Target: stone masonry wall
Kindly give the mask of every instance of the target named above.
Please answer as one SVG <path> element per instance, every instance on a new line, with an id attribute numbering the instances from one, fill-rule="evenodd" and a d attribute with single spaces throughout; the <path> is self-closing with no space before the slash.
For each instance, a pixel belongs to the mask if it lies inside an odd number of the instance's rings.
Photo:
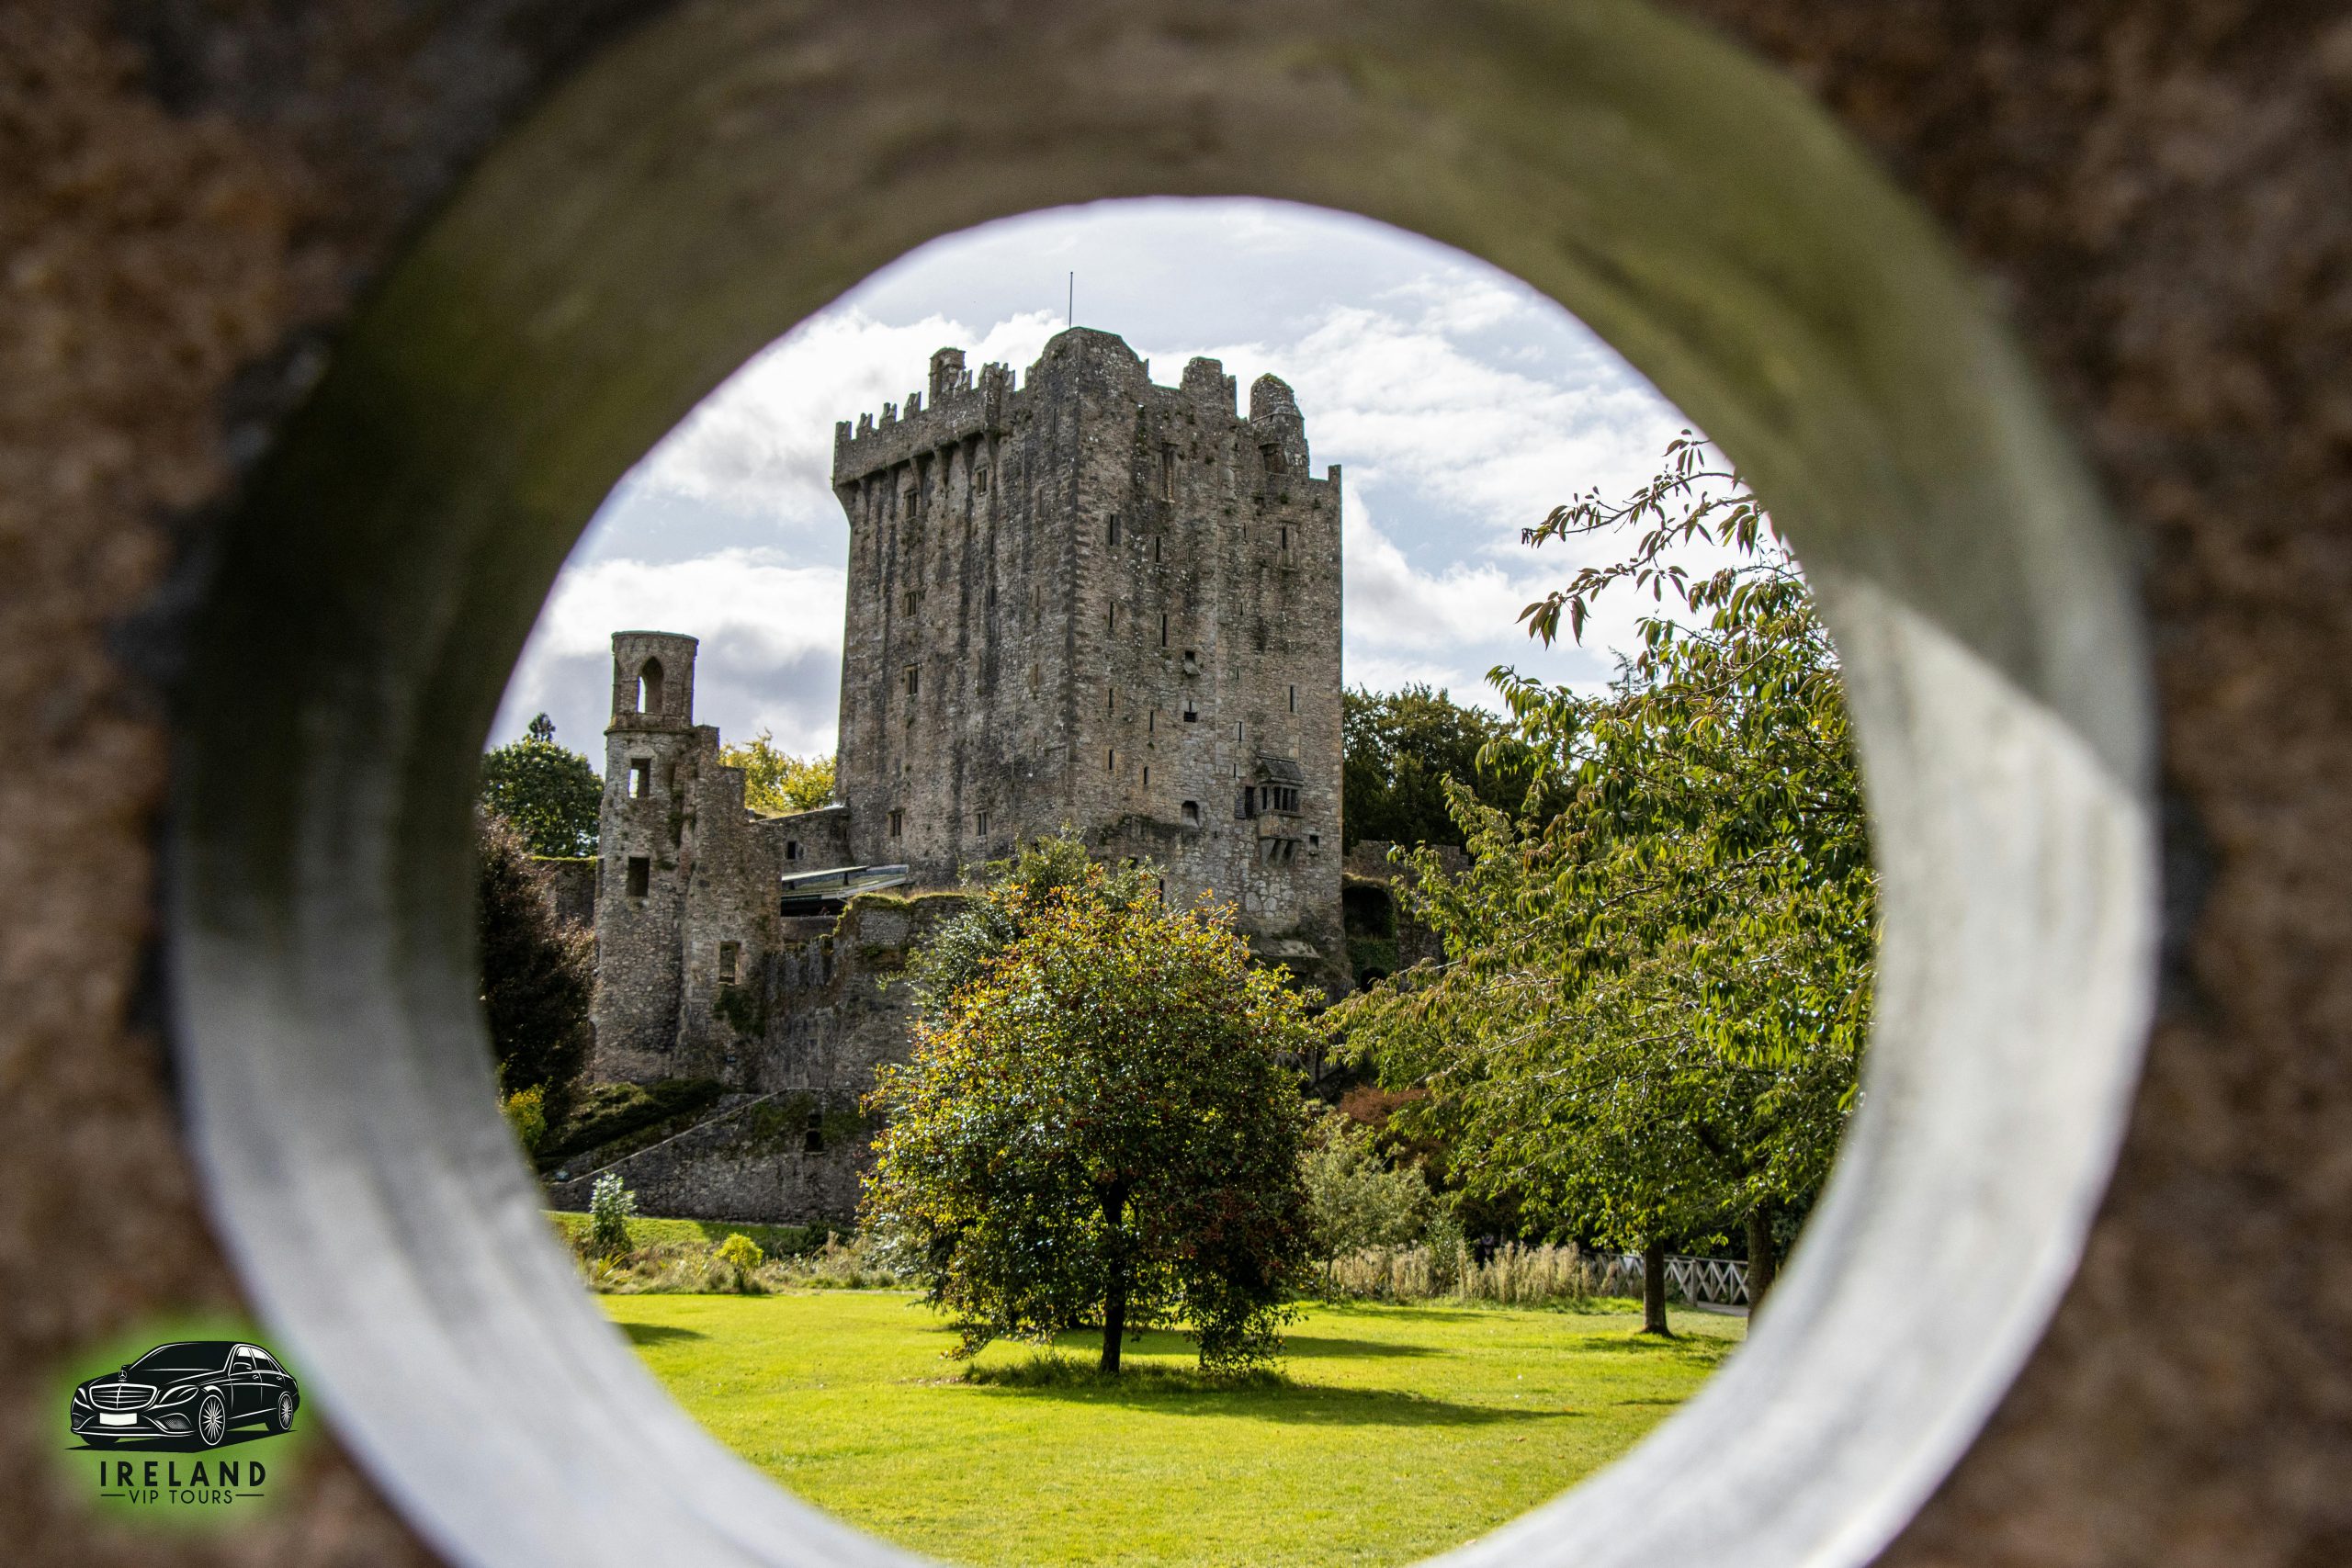
<path id="1" fill-rule="evenodd" d="M 665 1141 L 601 1169 L 548 1188 L 552 1207 L 584 1212 L 589 1206 L 596 1179 L 606 1171 L 618 1173 L 644 1213 L 668 1217 L 761 1223 L 833 1224 L 846 1229 L 854 1223 L 863 1174 L 871 1166 L 870 1124 L 853 1097 L 819 1087 L 752 1097 Z"/>
<path id="2" fill-rule="evenodd" d="M 1338 917 L 1340 733 L 1340 476 L 1311 478 L 1304 422 L 1285 384 L 1261 377 L 1240 415 L 1234 381 L 1215 360 L 1193 360 L 1177 388 L 1153 385 L 1147 366 L 1115 335 L 1079 328 L 1055 336 L 1020 385 L 1006 366 L 984 366 L 976 382 L 955 348 L 934 355 L 928 390 L 837 430 L 834 481 L 852 531 L 841 726 L 841 782 L 854 862 L 910 863 L 917 882 L 941 886 L 1020 840 L 1071 823 L 1105 856 L 1149 855 L 1167 867 L 1170 897 L 1229 902 L 1261 952 L 1344 989 Z"/>
<path id="3" fill-rule="evenodd" d="M 871 1122 L 859 1110 L 882 1062 L 905 1059 L 912 1032 L 912 993 L 898 981 L 909 955 L 967 905 L 964 895 L 938 892 L 906 897 L 874 893 L 853 899 L 838 918 L 774 921 L 756 981 L 747 977 L 741 992 L 757 996 L 761 1028 L 682 1038 L 670 1059 L 683 1075 L 720 1077 L 739 1096 L 726 1111 L 672 1139 L 548 1189 L 558 1207 L 584 1207 L 603 1168 L 620 1172 L 644 1212 L 669 1216 L 791 1223 L 848 1222 L 855 1209 L 860 1176 L 870 1163 Z M 699 911 L 687 922 L 691 932 L 719 929 L 719 916 Z M 704 1003 L 689 979 L 688 1008 Z"/>

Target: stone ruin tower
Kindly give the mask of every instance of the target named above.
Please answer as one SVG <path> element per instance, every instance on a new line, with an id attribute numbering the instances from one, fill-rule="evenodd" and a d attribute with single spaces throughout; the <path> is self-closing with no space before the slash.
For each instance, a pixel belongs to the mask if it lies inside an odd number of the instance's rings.
<path id="1" fill-rule="evenodd" d="M 1193 359 L 1176 388 L 1153 385 L 1147 367 L 1115 334 L 1078 328 L 1054 337 L 1020 388 L 1001 364 L 967 372 L 960 349 L 934 354 L 926 391 L 836 429 L 833 482 L 852 531 L 839 747 L 853 859 L 909 863 L 916 881 L 942 885 L 1026 838 L 1072 824 L 1100 856 L 1148 856 L 1166 867 L 1169 897 L 1233 903 L 1256 949 L 1335 992 L 1347 987 L 1340 929 L 1341 539 L 1340 468 L 1314 477 L 1304 423 L 1288 385 L 1261 376 L 1240 413 L 1235 382 L 1216 360 Z"/>

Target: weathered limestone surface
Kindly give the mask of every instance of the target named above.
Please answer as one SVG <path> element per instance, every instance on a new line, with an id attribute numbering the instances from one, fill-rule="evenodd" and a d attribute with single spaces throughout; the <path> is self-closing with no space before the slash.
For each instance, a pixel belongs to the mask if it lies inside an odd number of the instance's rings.
<path id="1" fill-rule="evenodd" d="M 957 348 L 933 355 L 927 389 L 836 429 L 833 480 L 851 525 L 850 579 L 840 723 L 842 797 L 850 805 L 853 860 L 910 864 L 920 884 L 952 885 L 961 870 L 1069 824 L 1102 855 L 1148 856 L 1166 867 L 1170 898 L 1229 903 L 1260 947 L 1338 993 L 1348 982 L 1337 960 L 1340 731 L 1340 502 L 1339 468 L 1311 478 L 1306 426 L 1288 386 L 1268 375 L 1252 386 L 1245 416 L 1220 363 L 1195 358 L 1176 387 L 1159 386 L 1121 338 L 1078 328 L 1057 335 L 1017 385 L 1011 367 L 989 364 L 974 378 Z"/>

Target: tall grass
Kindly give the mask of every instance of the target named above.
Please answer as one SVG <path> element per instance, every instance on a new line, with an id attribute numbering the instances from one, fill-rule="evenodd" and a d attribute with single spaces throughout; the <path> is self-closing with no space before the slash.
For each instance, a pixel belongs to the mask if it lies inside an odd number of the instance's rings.
<path id="1" fill-rule="evenodd" d="M 1575 1246 L 1505 1244 L 1482 1263 L 1467 1243 L 1453 1241 L 1403 1247 L 1365 1249 L 1327 1263 L 1322 1285 L 1327 1298 L 1397 1302 L 1448 1300 L 1516 1305 L 1576 1303 L 1596 1296 L 1623 1294 L 1634 1288 L 1612 1257 L 1585 1253 Z"/>

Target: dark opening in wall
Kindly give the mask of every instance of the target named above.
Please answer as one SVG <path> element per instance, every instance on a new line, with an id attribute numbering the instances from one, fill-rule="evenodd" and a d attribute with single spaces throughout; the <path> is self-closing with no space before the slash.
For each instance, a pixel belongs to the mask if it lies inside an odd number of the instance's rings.
<path id="1" fill-rule="evenodd" d="M 912 665 L 908 665 L 903 671 L 903 681 L 905 694 L 911 697 L 919 694 L 919 667 Z"/>
<path id="2" fill-rule="evenodd" d="M 1107 527 L 1107 544 L 1112 547 L 1116 547 L 1120 539 L 1120 520 L 1115 513 L 1109 517 Z"/>
<path id="3" fill-rule="evenodd" d="M 724 986 L 731 986 L 737 983 L 740 954 L 740 943 L 733 942 L 721 942 L 718 952 L 718 983 Z"/>
<path id="4" fill-rule="evenodd" d="M 1148 789 L 1151 781 L 1151 769 L 1148 763 L 1141 768 L 1141 784 Z"/>
<path id="5" fill-rule="evenodd" d="M 626 872 L 626 893 L 628 897 L 641 898 L 650 896 L 650 857 L 637 856 L 628 858 Z"/>
<path id="6" fill-rule="evenodd" d="M 797 840 L 787 840 L 785 846 L 785 858 L 788 861 L 796 861 L 800 858 L 801 847 Z"/>
<path id="7" fill-rule="evenodd" d="M 1201 819 L 1201 814 L 1199 803 L 1193 799 L 1182 802 L 1181 810 L 1182 819 L 1185 826 L 1199 827 Z"/>
<path id="8" fill-rule="evenodd" d="M 1106 749 L 1106 772 L 1115 771 L 1115 749 Z"/>
<path id="9" fill-rule="evenodd" d="M 974 834 L 978 837 L 984 837 L 988 834 L 989 826 L 989 813 L 984 809 L 974 813 Z"/>
<path id="10" fill-rule="evenodd" d="M 888 814 L 888 836 L 893 839 L 901 838 L 903 831 L 903 809 L 894 808 Z"/>
<path id="11" fill-rule="evenodd" d="M 1193 699 L 1187 696 L 1182 716 L 1184 723 L 1193 723 L 1197 721 L 1197 712 Z"/>
<path id="12" fill-rule="evenodd" d="M 1342 886 L 1341 901 L 1343 929 L 1348 935 L 1392 939 L 1396 935 L 1396 907 L 1391 889 L 1380 884 L 1350 882 Z"/>
<path id="13" fill-rule="evenodd" d="M 804 1152 L 821 1153 L 825 1147 L 822 1125 L 822 1113 L 820 1109 L 813 1109 L 808 1113 L 804 1136 Z"/>
<path id="14" fill-rule="evenodd" d="M 1294 714 L 1297 713 L 1296 694 L 1296 686 L 1293 684 L 1288 687 L 1288 703 L 1289 712 Z"/>
<path id="15" fill-rule="evenodd" d="M 1279 530 L 1279 547 L 1282 551 L 1286 552 L 1288 548 L 1288 530 L 1286 525 L 1281 526 Z"/>
<path id="16" fill-rule="evenodd" d="M 1160 495 L 1163 500 L 1174 501 L 1176 491 L 1176 447 L 1172 445 L 1164 445 L 1161 450 L 1160 475 Z"/>
<path id="17" fill-rule="evenodd" d="M 1155 535 L 1152 540 L 1152 558 L 1155 563 L 1162 561 L 1162 537 Z"/>
<path id="18" fill-rule="evenodd" d="M 628 785 L 628 799 L 643 799 L 650 794 L 650 758 L 634 758 L 630 760 Z"/>
<path id="19" fill-rule="evenodd" d="M 639 711 L 648 713 L 663 712 L 663 671 L 658 659 L 649 659 L 641 668 L 638 682 L 637 700 Z"/>
<path id="20" fill-rule="evenodd" d="M 1169 646 L 1169 615 L 1163 612 L 1159 618 L 1159 646 L 1164 649 Z"/>

